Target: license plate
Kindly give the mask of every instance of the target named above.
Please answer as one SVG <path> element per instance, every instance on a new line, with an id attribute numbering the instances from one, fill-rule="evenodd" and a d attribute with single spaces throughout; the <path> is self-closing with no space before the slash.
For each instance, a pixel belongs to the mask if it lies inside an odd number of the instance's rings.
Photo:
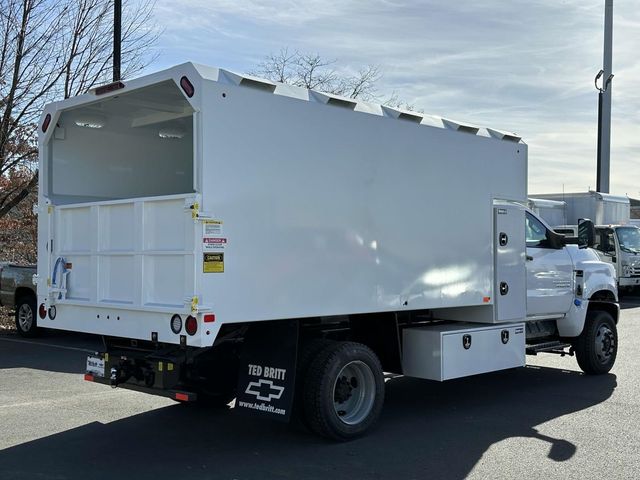
<path id="1" fill-rule="evenodd" d="M 89 356 L 87 357 L 86 372 L 90 373 L 95 376 L 104 377 L 104 359 L 99 357 Z"/>

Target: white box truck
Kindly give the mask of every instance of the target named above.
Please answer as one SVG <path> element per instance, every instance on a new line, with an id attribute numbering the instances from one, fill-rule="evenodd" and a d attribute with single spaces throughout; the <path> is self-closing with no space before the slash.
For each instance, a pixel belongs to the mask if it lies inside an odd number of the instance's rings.
<path id="1" fill-rule="evenodd" d="M 596 225 L 595 248 L 601 260 L 614 265 L 619 290 L 629 290 L 640 286 L 640 229 L 630 221 L 630 201 L 628 197 L 591 191 L 586 192 L 559 194 L 547 194 L 537 195 L 538 202 L 561 201 L 565 203 L 564 221 L 558 222 L 560 216 L 557 212 L 546 209 L 540 211 L 540 216 L 558 232 L 568 235 L 574 235 L 577 231 L 577 225 L 580 218 L 587 218 L 593 220 Z"/>
<path id="2" fill-rule="evenodd" d="M 528 208 L 540 218 L 544 219 L 550 226 L 562 225 L 567 224 L 567 204 L 563 201 L 535 198 L 529 198 L 527 204 Z"/>
<path id="3" fill-rule="evenodd" d="M 527 147 L 517 135 L 243 76 L 225 70 L 188 63 L 138 79 L 111 84 L 45 107 L 39 127 L 40 157 L 38 291 L 38 323 L 47 327 L 104 335 L 106 349 L 88 357 L 86 380 L 168 396 L 177 400 L 227 404 L 235 397 L 235 408 L 285 420 L 298 413 L 313 432 L 341 441 L 363 434 L 377 421 L 384 399 L 383 371 L 439 381 L 524 365 L 526 352 L 575 353 L 583 371 L 594 374 L 608 372 L 616 360 L 618 306 L 613 269 L 588 249 L 569 244 L 526 209 Z M 583 236 L 587 244 L 592 225 L 585 223 Z"/>

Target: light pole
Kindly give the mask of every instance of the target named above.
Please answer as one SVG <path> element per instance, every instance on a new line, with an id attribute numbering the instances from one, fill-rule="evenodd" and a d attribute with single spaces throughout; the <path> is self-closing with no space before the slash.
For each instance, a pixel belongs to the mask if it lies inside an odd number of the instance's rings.
<path id="1" fill-rule="evenodd" d="M 611 97 L 612 87 L 611 83 L 614 76 L 611 71 L 612 69 L 612 39 L 613 17 L 613 0 L 605 0 L 604 40 L 603 69 L 599 71 L 595 78 L 595 84 L 596 88 L 599 92 L 598 97 L 598 121 L 597 168 L 596 191 L 604 193 L 609 193 L 610 189 L 610 154 L 611 132 Z M 602 76 L 602 86 L 598 87 L 598 81 Z"/>
<path id="2" fill-rule="evenodd" d="M 114 7 L 113 50 L 113 81 L 116 82 L 120 80 L 121 74 L 121 16 L 122 4 L 121 0 L 114 0 Z"/>

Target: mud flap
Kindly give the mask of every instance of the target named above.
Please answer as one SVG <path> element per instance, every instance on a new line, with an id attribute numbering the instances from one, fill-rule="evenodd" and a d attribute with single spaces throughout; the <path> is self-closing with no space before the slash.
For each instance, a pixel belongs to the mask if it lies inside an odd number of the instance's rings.
<path id="1" fill-rule="evenodd" d="M 289 421 L 294 397 L 298 336 L 298 321 L 284 321 L 262 322 L 251 326 L 245 338 L 245 342 L 240 358 L 236 406 L 240 410 L 282 421 Z"/>

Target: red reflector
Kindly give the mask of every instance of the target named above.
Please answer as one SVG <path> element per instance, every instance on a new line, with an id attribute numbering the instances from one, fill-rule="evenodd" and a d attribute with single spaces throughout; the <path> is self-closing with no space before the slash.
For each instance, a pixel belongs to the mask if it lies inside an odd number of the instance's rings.
<path id="1" fill-rule="evenodd" d="M 109 84 L 98 87 L 95 90 L 95 94 L 98 95 L 104 94 L 112 91 L 124 88 L 125 86 L 122 82 L 118 81 L 119 82 L 114 82 Z"/>
<path id="2" fill-rule="evenodd" d="M 182 393 L 175 393 L 175 399 L 181 401 L 189 401 L 189 395 Z"/>
<path id="3" fill-rule="evenodd" d="M 197 322 L 196 318 L 192 316 L 188 316 L 185 323 L 185 329 L 188 334 L 192 336 L 197 332 Z"/>
<path id="4" fill-rule="evenodd" d="M 194 95 L 194 87 L 186 76 L 183 76 L 180 80 L 180 85 L 184 91 L 186 95 L 190 98 Z"/>
<path id="5" fill-rule="evenodd" d="M 45 319 L 47 312 L 46 308 L 44 304 L 41 304 L 39 308 L 39 315 L 41 319 Z"/>
<path id="6" fill-rule="evenodd" d="M 205 323 L 211 323 L 215 322 L 215 314 L 206 314 L 205 316 L 204 314 L 203 321 Z"/>
<path id="7" fill-rule="evenodd" d="M 94 379 L 93 375 L 89 374 L 85 374 L 84 376 L 84 380 L 86 381 L 90 381 L 90 382 L 94 381 Z"/>
<path id="8" fill-rule="evenodd" d="M 45 117 L 45 118 L 42 125 L 42 131 L 45 132 L 46 132 L 48 128 L 51 121 L 51 114 L 47 114 Z"/>

